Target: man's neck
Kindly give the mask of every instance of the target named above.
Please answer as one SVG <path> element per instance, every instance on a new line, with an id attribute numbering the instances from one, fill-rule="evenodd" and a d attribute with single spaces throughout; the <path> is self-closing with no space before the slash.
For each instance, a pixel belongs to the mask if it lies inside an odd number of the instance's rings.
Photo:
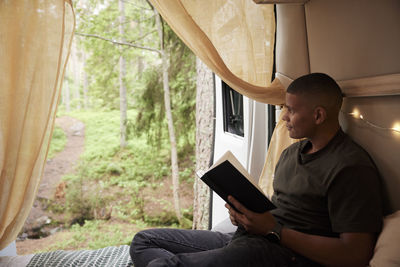
<path id="1" fill-rule="evenodd" d="M 309 138 L 310 143 L 311 141 L 311 147 L 304 153 L 308 154 L 311 154 L 316 152 L 320 150 L 326 146 L 333 138 L 336 135 L 340 128 L 340 125 L 332 130 L 327 131 L 323 131 L 319 133 L 313 137 Z"/>

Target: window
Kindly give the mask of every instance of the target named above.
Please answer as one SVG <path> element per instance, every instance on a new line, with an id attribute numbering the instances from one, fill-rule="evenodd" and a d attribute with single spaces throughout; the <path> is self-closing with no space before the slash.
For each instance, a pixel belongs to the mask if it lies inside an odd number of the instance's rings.
<path id="1" fill-rule="evenodd" d="M 243 122 L 243 96 L 229 87 L 226 83 L 222 81 L 223 108 L 224 126 L 224 131 L 240 136 L 244 137 Z"/>

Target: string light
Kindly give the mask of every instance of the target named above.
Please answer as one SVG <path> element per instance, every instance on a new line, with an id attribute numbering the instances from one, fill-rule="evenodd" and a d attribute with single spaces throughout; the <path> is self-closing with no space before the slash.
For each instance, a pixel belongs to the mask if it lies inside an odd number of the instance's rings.
<path id="1" fill-rule="evenodd" d="M 363 122 L 372 127 L 382 130 L 388 130 L 400 133 L 400 122 L 395 122 L 391 128 L 385 127 L 380 126 L 373 123 L 364 118 L 364 117 L 360 112 L 358 109 L 354 109 L 353 112 L 349 113 L 342 111 L 341 111 L 342 113 L 350 115 L 355 118 L 358 119 L 362 120 Z"/>
<path id="2" fill-rule="evenodd" d="M 397 122 L 396 124 L 395 122 L 392 128 L 392 130 L 397 132 L 400 133 L 400 122 Z"/>
<path id="3" fill-rule="evenodd" d="M 358 109 L 354 109 L 352 113 L 348 113 L 348 114 L 354 116 L 352 117 L 359 118 L 360 116 L 360 111 L 359 113 Z M 341 111 L 344 113 L 346 112 Z"/>

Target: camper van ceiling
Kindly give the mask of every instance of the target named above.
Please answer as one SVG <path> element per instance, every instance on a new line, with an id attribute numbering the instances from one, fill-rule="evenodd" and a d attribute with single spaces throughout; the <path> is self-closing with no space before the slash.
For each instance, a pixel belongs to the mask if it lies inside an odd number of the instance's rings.
<path id="1" fill-rule="evenodd" d="M 310 0 L 252 0 L 257 4 L 278 4 L 293 3 L 305 3 L 309 1 Z"/>

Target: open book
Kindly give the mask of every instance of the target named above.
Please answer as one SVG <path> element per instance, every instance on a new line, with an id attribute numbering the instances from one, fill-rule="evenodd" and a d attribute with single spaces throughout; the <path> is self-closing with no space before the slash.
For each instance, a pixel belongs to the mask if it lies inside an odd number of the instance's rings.
<path id="1" fill-rule="evenodd" d="M 205 173 L 200 171 L 196 173 L 201 179 L 203 181 L 223 199 L 234 208 L 234 207 L 227 199 L 229 195 L 233 196 L 236 199 L 248 209 L 254 212 L 261 213 L 275 208 L 274 204 L 270 201 L 262 191 L 253 181 L 254 181 L 245 169 L 230 151 L 228 151 Z"/>

